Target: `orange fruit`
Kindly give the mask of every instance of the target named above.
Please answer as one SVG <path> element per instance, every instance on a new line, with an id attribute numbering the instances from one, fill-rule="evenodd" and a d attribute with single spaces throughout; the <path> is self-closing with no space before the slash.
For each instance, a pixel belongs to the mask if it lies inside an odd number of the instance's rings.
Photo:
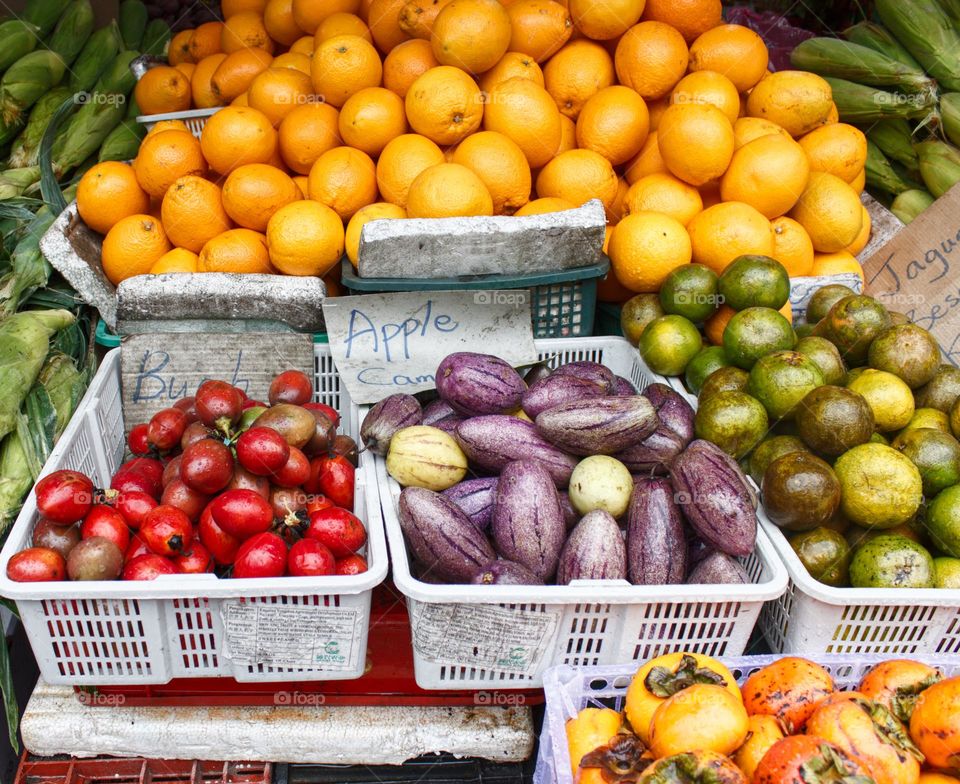
<path id="1" fill-rule="evenodd" d="M 588 40 L 576 40 L 570 42 L 554 55 L 544 67 L 543 74 L 544 87 L 553 98 L 562 114 L 573 119 L 577 118 L 585 102 L 597 92 L 616 83 L 612 57 L 603 46 Z"/>
<path id="2" fill-rule="evenodd" d="M 806 156 L 800 145 L 792 139 L 777 133 L 753 140 L 735 152 L 727 170 L 721 181 L 721 198 L 725 201 L 740 201 L 751 205 L 769 219 L 784 215 L 794 206 L 805 188 L 810 171 Z"/>
<path id="3" fill-rule="evenodd" d="M 261 111 L 247 107 L 226 107 L 208 118 L 202 132 L 200 143 L 205 157 L 214 171 L 224 175 L 245 164 L 269 162 L 277 150 L 277 133 L 268 119 Z"/>
<path id="4" fill-rule="evenodd" d="M 293 16 L 293 0 L 268 0 L 263 10 L 263 24 L 271 39 L 283 46 L 291 47 L 304 33 L 297 24 Z"/>
<path id="5" fill-rule="evenodd" d="M 358 268 L 359 246 L 362 230 L 365 224 L 374 220 L 387 219 L 402 219 L 407 217 L 406 211 L 402 207 L 386 202 L 379 202 L 366 206 L 357 211 L 348 223 L 345 233 L 345 251 L 347 256 L 354 268 Z"/>
<path id="6" fill-rule="evenodd" d="M 478 74 L 491 69 L 508 50 L 512 34 L 511 21 L 506 9 L 496 0 L 453 0 L 442 9 L 434 21 L 431 37 L 431 43 L 435 57 L 441 64 L 461 68 L 469 73 Z"/>
<path id="7" fill-rule="evenodd" d="M 405 41 L 395 47 L 383 61 L 383 86 L 401 97 L 405 98 L 412 84 L 427 71 L 439 65 L 433 54 L 432 48 L 429 42 L 421 39 L 416 39 Z"/>
<path id="8" fill-rule="evenodd" d="M 189 78 L 176 68 L 168 66 L 157 66 L 148 70 L 137 83 L 134 94 L 140 113 L 146 115 L 185 111 L 190 108 L 191 92 Z"/>
<path id="9" fill-rule="evenodd" d="M 649 129 L 653 131 L 657 130 L 659 123 L 661 117 L 670 104 L 670 96 L 646 102 L 649 116 Z"/>
<path id="10" fill-rule="evenodd" d="M 793 138 L 782 127 L 770 121 L 758 118 L 748 117 L 740 117 L 733 123 L 734 132 L 735 150 L 739 149 L 748 143 L 760 137 L 774 134 L 789 138 Z"/>
<path id="11" fill-rule="evenodd" d="M 206 243 L 215 236 L 232 228 L 232 223 L 221 201 L 221 189 L 215 184 L 199 176 L 189 175 L 177 179 L 167 191 L 162 201 L 160 215 L 166 235 L 174 245 L 197 254 Z"/>
<path id="12" fill-rule="evenodd" d="M 697 189 L 669 174 L 661 173 L 654 173 L 638 180 L 628 188 L 624 201 L 624 210 L 627 215 L 639 212 L 654 212 L 670 216 L 685 226 L 703 209 L 702 199 Z"/>
<path id="13" fill-rule="evenodd" d="M 188 127 L 184 121 L 180 120 L 161 120 L 153 125 L 147 133 L 147 136 L 166 130 L 178 130 L 190 132 Z"/>
<path id="14" fill-rule="evenodd" d="M 149 274 L 188 273 L 194 273 L 198 271 L 198 264 L 199 260 L 197 254 L 183 248 L 175 248 L 166 253 L 157 260 L 149 270 Z"/>
<path id="15" fill-rule="evenodd" d="M 313 35 L 306 35 L 297 39 L 295 43 L 291 45 L 290 50 L 291 53 L 295 53 L 304 54 L 308 56 L 312 56 L 315 46 L 315 39 Z"/>
<path id="16" fill-rule="evenodd" d="M 141 144 L 137 157 L 133 165 L 138 183 L 145 192 L 155 198 L 162 198 L 172 183 L 180 177 L 188 175 L 204 176 L 207 171 L 207 163 L 201 150 L 201 143 L 190 133 L 177 130 L 169 130 L 145 137 Z"/>
<path id="17" fill-rule="evenodd" d="M 865 169 L 862 169 L 858 175 L 850 182 L 851 187 L 855 190 L 856 193 L 861 194 L 865 188 L 866 180 L 865 181 L 866 176 Z"/>
<path id="18" fill-rule="evenodd" d="M 268 222 L 275 212 L 287 204 L 300 200 L 301 194 L 296 184 L 287 174 L 267 164 L 249 164 L 234 169 L 226 179 L 223 186 L 222 197 L 223 208 L 238 226 L 262 232 L 266 230 Z"/>
<path id="19" fill-rule="evenodd" d="M 226 231 L 210 239 L 203 247 L 199 254 L 198 265 L 198 272 L 210 272 L 252 274 L 271 274 L 275 272 L 271 265 L 264 235 L 246 228 L 238 228 Z"/>
<path id="20" fill-rule="evenodd" d="M 681 79 L 671 92 L 670 104 L 690 103 L 699 104 L 710 104 L 721 110 L 732 124 L 738 119 L 740 108 L 740 96 L 732 82 L 726 77 L 714 71 L 697 71 L 689 74 Z"/>
<path id="21" fill-rule="evenodd" d="M 519 0 L 509 6 L 508 11 L 512 32 L 509 47 L 510 51 L 529 55 L 538 63 L 546 61 L 568 41 L 573 31 L 573 23 L 567 8 L 553 0 Z"/>
<path id="22" fill-rule="evenodd" d="M 767 73 L 768 59 L 768 51 L 762 38 L 752 30 L 740 25 L 727 24 L 715 27 L 701 34 L 690 46 L 690 59 L 689 66 L 691 71 L 711 70 L 722 74 L 731 80 L 739 92 L 746 92 L 753 88 Z"/>
<path id="23" fill-rule="evenodd" d="M 267 228 L 267 243 L 271 262 L 276 269 L 288 275 L 309 276 L 323 276 L 336 266 L 344 252 L 344 228 L 340 216 L 330 207 L 313 200 L 303 200 L 288 205 L 280 209 L 272 218 Z"/>
<path id="24" fill-rule="evenodd" d="M 618 177 L 618 187 L 617 194 L 614 200 L 606 211 L 606 217 L 609 224 L 616 224 L 624 217 L 625 213 L 624 209 L 626 196 L 630 186 L 625 179 Z"/>
<path id="25" fill-rule="evenodd" d="M 185 63 L 180 63 L 175 66 L 176 70 L 178 71 L 186 77 L 188 85 L 188 94 L 190 91 L 190 83 L 197 64 L 184 62 Z"/>
<path id="26" fill-rule="evenodd" d="M 293 171 L 304 175 L 308 174 L 313 165 L 322 154 L 342 144 L 339 134 L 338 125 L 339 112 L 334 108 L 326 103 L 309 103 L 293 109 L 280 124 L 278 131 L 278 149 L 285 164 Z"/>
<path id="27" fill-rule="evenodd" d="M 273 59 L 271 55 L 263 49 L 253 48 L 244 48 L 227 56 L 216 69 L 211 80 L 211 85 L 214 96 L 222 103 L 229 103 L 248 90 L 254 79 L 270 67 Z"/>
<path id="28" fill-rule="evenodd" d="M 350 96 L 362 89 L 380 85 L 383 71 L 379 56 L 372 44 L 357 36 L 337 36 L 321 43 L 315 50 L 312 60 L 312 75 L 315 92 L 328 102 L 339 109 Z"/>
<path id="29" fill-rule="evenodd" d="M 536 182 L 537 195 L 541 197 L 558 197 L 579 206 L 594 198 L 600 199 L 606 210 L 610 208 L 616 198 L 618 190 L 618 178 L 609 161 L 598 153 L 591 150 L 579 149 L 563 153 L 546 164 L 539 173 Z"/>
<path id="30" fill-rule="evenodd" d="M 576 123 L 570 118 L 565 115 L 560 115 L 561 127 L 561 140 L 559 146 L 555 152 L 554 157 L 569 150 L 576 149 Z"/>
<path id="31" fill-rule="evenodd" d="M 423 136 L 416 134 L 405 134 L 391 141 L 383 150 L 376 164 L 376 178 L 379 191 L 385 200 L 402 207 L 406 206 L 409 188 L 414 179 L 427 168 L 444 162 L 444 154 L 434 142 Z"/>
<path id="32" fill-rule="evenodd" d="M 784 216 L 774 219 L 771 223 L 774 244 L 772 256 L 784 266 L 791 277 L 806 276 L 811 273 L 814 260 L 814 249 L 809 236 L 804 228 L 793 219 Z"/>
<path id="33" fill-rule="evenodd" d="M 723 334 L 727 325 L 737 311 L 725 304 L 721 304 L 715 313 L 706 320 L 704 324 L 704 333 L 710 343 L 718 346 L 723 344 Z"/>
<path id="34" fill-rule="evenodd" d="M 694 262 L 706 265 L 719 274 L 738 256 L 754 254 L 770 256 L 773 251 L 773 238 L 770 223 L 764 216 L 751 206 L 740 202 L 722 202 L 704 210 L 694 217 L 687 226 L 692 244 Z"/>
<path id="35" fill-rule="evenodd" d="M 270 68 L 284 68 L 297 70 L 305 74 L 310 78 L 311 72 L 311 60 L 310 56 L 297 52 L 289 51 L 274 58 L 271 64 Z M 311 80 L 311 94 L 312 92 L 312 78 Z"/>
<path id="36" fill-rule="evenodd" d="M 400 43 L 408 39 L 407 35 L 401 28 L 399 24 L 399 17 L 406 0 L 373 0 L 365 18 L 377 49 L 385 55 Z"/>
<path id="37" fill-rule="evenodd" d="M 263 13 L 267 4 L 265 0 L 222 0 L 220 7 L 222 18 L 227 19 L 240 13 L 249 12 Z"/>
<path id="38" fill-rule="evenodd" d="M 412 37 L 429 41 L 431 37 L 434 22 L 439 12 L 452 0 L 408 0 L 401 9 L 398 18 L 398 25 L 403 32 Z"/>
<path id="39" fill-rule="evenodd" d="M 674 28 L 660 22 L 649 21 L 639 23 L 627 30 L 617 44 L 614 60 L 616 72 L 620 83 L 635 90 L 645 99 L 656 99 L 667 95 L 682 78 L 687 69 L 688 61 L 688 49 L 682 35 Z"/>
<path id="40" fill-rule="evenodd" d="M 641 149 L 649 132 L 649 114 L 644 100 L 632 89 L 619 85 L 614 85 L 600 90 L 585 102 L 576 123 L 576 137 L 578 147 L 600 153 L 615 166 L 632 159 Z"/>
<path id="41" fill-rule="evenodd" d="M 493 214 L 493 200 L 484 182 L 470 168 L 454 163 L 442 163 L 428 168 L 419 174 L 410 185 L 406 207 L 408 218 L 430 218 L 488 216 Z"/>
<path id="42" fill-rule="evenodd" d="M 192 34 L 188 45 L 189 53 L 193 61 L 197 63 L 209 56 L 221 52 L 221 32 L 224 26 L 224 22 L 215 21 L 202 24 L 195 28 Z"/>
<path id="43" fill-rule="evenodd" d="M 309 199 L 309 180 L 307 176 L 301 175 L 294 175 L 292 178 L 299 190 L 303 199 Z"/>
<path id="44" fill-rule="evenodd" d="M 275 45 L 265 26 L 263 16 L 259 13 L 250 11 L 237 14 L 227 19 L 221 32 L 221 51 L 229 54 L 245 48 L 259 48 L 271 53 L 273 52 Z"/>
<path id="45" fill-rule="evenodd" d="M 372 44 L 373 38 L 371 31 L 364 21 L 358 15 L 339 12 L 329 16 L 319 25 L 315 34 L 315 49 L 324 41 L 340 35 L 352 35 L 362 38 Z"/>
<path id="46" fill-rule="evenodd" d="M 862 267 L 854 256 L 845 250 L 832 253 L 815 253 L 813 265 L 809 274 L 813 276 L 822 276 L 846 273 L 857 274 L 864 281 L 864 276 Z"/>
<path id="47" fill-rule="evenodd" d="M 474 80 L 461 69 L 450 66 L 438 66 L 427 71 L 412 84 L 405 98 L 405 107 L 408 122 L 415 131 L 438 144 L 452 145 L 479 128 L 484 113 L 483 96 Z"/>
<path id="48" fill-rule="evenodd" d="M 389 142 L 407 131 L 404 100 L 386 88 L 372 87 L 357 92 L 344 103 L 339 116 L 339 132 L 344 144 L 354 147 L 374 157 L 378 156 Z"/>
<path id="49" fill-rule="evenodd" d="M 572 19 L 577 29 L 589 38 L 599 40 L 612 40 L 624 33 L 639 20 L 644 8 L 644 0 L 570 0 L 568 5 Z"/>
<path id="50" fill-rule="evenodd" d="M 517 217 L 544 214 L 573 209 L 578 206 L 564 199 L 553 197 L 545 197 L 532 200 L 515 212 L 513 216 Z"/>
<path id="51" fill-rule="evenodd" d="M 530 169 L 522 150 L 509 138 L 497 132 L 485 131 L 470 135 L 458 145 L 451 161 L 471 169 L 481 180 L 487 188 L 493 200 L 493 214 L 512 214 L 529 200 L 531 188 L 531 176 Z"/>
<path id="52" fill-rule="evenodd" d="M 107 233 L 102 244 L 101 256 L 103 272 L 110 282 L 115 286 L 127 278 L 142 274 L 147 274 L 155 263 L 172 248 L 159 220 L 148 214 L 133 214 L 119 220 Z"/>
<path id="53" fill-rule="evenodd" d="M 275 68 L 271 67 L 256 76 L 247 91 L 249 106 L 262 112 L 270 121 L 274 127 L 278 127 L 284 118 L 296 107 L 313 101 L 313 87 L 311 77 L 298 70 L 287 68 Z"/>
<path id="54" fill-rule="evenodd" d="M 654 173 L 670 173 L 660 153 L 657 131 L 652 131 L 648 136 L 639 153 L 624 166 L 624 176 L 631 185 L 640 179 Z"/>
<path id="55" fill-rule="evenodd" d="M 625 287 L 636 293 L 657 292 L 668 274 L 676 268 L 691 263 L 691 240 L 682 224 L 669 216 L 651 212 L 638 212 L 627 216 L 615 226 L 607 250 L 615 276 Z"/>
<path id="56" fill-rule="evenodd" d="M 861 230 L 856 239 L 844 249 L 852 255 L 857 256 L 862 252 L 869 242 L 871 234 L 871 225 L 872 223 L 870 215 L 865 206 L 861 206 L 862 214 L 862 225 Z"/>
<path id="57" fill-rule="evenodd" d="M 689 44 L 704 32 L 722 24 L 722 5 L 720 0 L 646 0 L 642 19 L 662 22 L 670 25 L 679 31 Z"/>
<path id="58" fill-rule="evenodd" d="M 704 209 L 721 202 L 720 189 L 718 181 L 714 181 L 698 188 L 703 202 Z"/>
<path id="59" fill-rule="evenodd" d="M 659 150 L 665 164 L 672 174 L 690 184 L 700 186 L 724 174 L 733 157 L 734 139 L 732 125 L 724 114 L 712 104 L 674 104 L 665 111 L 661 118 L 657 133 Z"/>
<path id="60" fill-rule="evenodd" d="M 191 85 L 192 103 L 194 108 L 212 108 L 223 104 L 224 102 L 213 88 L 212 79 L 219 66 L 226 60 L 227 55 L 219 53 L 207 57 L 197 63 L 191 76 Z"/>
<path id="61" fill-rule="evenodd" d="M 752 89 L 747 100 L 747 115 L 770 120 L 782 126 L 791 136 L 798 137 L 811 131 L 824 123 L 832 107 L 832 91 L 829 83 L 818 75 L 800 71 L 777 71 L 766 76 Z"/>
<path id="62" fill-rule="evenodd" d="M 232 101 L 230 102 L 229 106 L 240 106 L 244 107 L 249 106 L 249 94 L 245 91 L 238 96 Z"/>
<path id="63" fill-rule="evenodd" d="M 514 77 L 494 87 L 489 94 L 483 116 L 485 130 L 500 132 L 517 143 L 524 153 L 531 168 L 539 168 L 550 160 L 559 147 L 562 139 L 562 128 L 559 111 L 553 99 L 545 89 L 528 80 Z"/>
<path id="64" fill-rule="evenodd" d="M 544 83 L 543 71 L 532 56 L 519 52 L 507 52 L 495 66 L 480 76 L 479 83 L 482 90 L 488 92 L 497 85 L 511 78 L 525 78 L 530 80 L 542 87 Z"/>
<path id="65" fill-rule="evenodd" d="M 96 164 L 85 173 L 78 184 L 76 196 L 78 212 L 85 223 L 93 230 L 104 234 L 120 220 L 130 215 L 146 213 L 149 209 L 150 201 L 148 194 L 140 187 L 133 168 L 126 163 L 111 161 Z"/>
<path id="66" fill-rule="evenodd" d="M 309 191 L 311 199 L 331 207 L 343 220 L 347 220 L 362 207 L 375 202 L 378 194 L 375 164 L 367 154 L 350 147 L 341 146 L 325 152 L 319 157 L 309 173 Z"/>
<path id="67" fill-rule="evenodd" d="M 844 123 L 836 123 L 819 127 L 802 136 L 798 141 L 808 158 L 811 170 L 832 173 L 850 184 L 864 168 L 867 156 L 867 142 L 864 133 L 854 126 Z"/>
<path id="68" fill-rule="evenodd" d="M 168 61 L 170 65 L 174 66 L 196 62 L 190 51 L 190 41 L 193 33 L 193 29 L 184 29 L 172 36 L 168 49 Z"/>
<path id="69" fill-rule="evenodd" d="M 292 7 L 293 18 L 298 27 L 304 32 L 313 35 L 321 22 L 327 17 L 338 12 L 343 12 L 355 14 L 360 10 L 360 0 L 324 0 L 320 2 L 316 0 L 293 0 Z"/>
<path id="70" fill-rule="evenodd" d="M 859 196 L 851 186 L 838 177 L 828 173 L 815 171 L 810 173 L 807 186 L 789 215 L 804 227 L 810 236 L 815 250 L 820 253 L 831 253 L 843 250 L 857 240 L 862 228 L 862 206 Z"/>

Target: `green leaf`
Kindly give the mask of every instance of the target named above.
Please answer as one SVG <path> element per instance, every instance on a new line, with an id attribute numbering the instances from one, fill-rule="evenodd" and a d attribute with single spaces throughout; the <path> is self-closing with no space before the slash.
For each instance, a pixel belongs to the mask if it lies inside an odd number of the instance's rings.
<path id="1" fill-rule="evenodd" d="M 9 741 L 16 754 L 19 754 L 18 732 L 20 716 L 19 708 L 14 687 L 7 643 L 5 638 L 0 638 L 0 689 L 3 695 L 4 708 L 8 727 Z"/>

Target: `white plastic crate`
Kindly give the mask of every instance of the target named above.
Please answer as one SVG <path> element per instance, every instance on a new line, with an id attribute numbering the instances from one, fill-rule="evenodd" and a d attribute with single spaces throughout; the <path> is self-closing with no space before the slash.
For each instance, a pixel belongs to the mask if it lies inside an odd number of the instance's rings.
<path id="1" fill-rule="evenodd" d="M 534 784 L 574 784 L 565 728 L 566 722 L 586 707 L 604 707 L 622 710 L 627 689 L 637 669 L 629 664 L 616 666 L 578 668 L 563 666 L 553 668 L 544 675 L 546 706 L 537 762 L 533 778 Z M 890 658 L 886 656 L 819 656 L 813 658 L 829 671 L 838 689 L 853 690 L 865 674 L 875 665 Z M 764 656 L 723 657 L 722 661 L 730 670 L 741 686 L 753 672 L 773 663 L 781 656 Z M 946 677 L 960 674 L 960 657 L 926 657 L 927 663 L 940 669 Z"/>
<path id="2" fill-rule="evenodd" d="M 161 121 L 180 120 L 184 122 L 191 133 L 199 140 L 207 119 L 224 107 L 215 107 L 204 109 L 195 109 L 178 112 L 165 113 L 150 115 L 140 115 L 135 118 L 137 122 L 146 126 L 148 131 Z"/>
<path id="3" fill-rule="evenodd" d="M 408 600 L 413 636 L 413 652 L 416 682 L 424 689 L 536 688 L 542 684 L 544 670 L 555 664 L 595 665 L 642 660 L 670 651 L 690 650 L 714 656 L 742 654 L 765 601 L 776 599 L 784 592 L 788 576 L 764 533 L 758 532 L 756 552 L 741 561 L 751 576 L 752 584 L 716 586 L 690 585 L 660 586 L 634 586 L 624 581 L 577 581 L 567 586 L 488 586 L 427 584 L 413 577 L 396 506 L 401 488 L 387 473 L 384 459 L 376 458 L 377 478 L 392 560 L 394 582 Z M 537 352 L 554 367 L 569 361 L 594 360 L 631 380 L 640 389 L 663 378 L 652 375 L 627 340 L 615 337 L 537 339 Z"/>
<path id="4" fill-rule="evenodd" d="M 150 582 L 99 581 L 95 582 L 14 583 L 5 576 L 8 560 L 28 545 L 37 516 L 34 494 L 30 494 L 0 554 L 0 595 L 15 600 L 44 680 L 53 684 L 91 685 L 160 684 L 175 678 L 232 677 L 239 681 L 338 680 L 358 677 L 364 672 L 372 590 L 387 576 L 387 550 L 370 461 L 364 453 L 356 475 L 355 511 L 366 522 L 368 572 L 352 576 L 219 579 L 213 574 L 165 576 Z M 43 469 L 42 476 L 64 467 L 88 473 L 96 485 L 105 486 L 123 459 L 125 450 L 120 381 L 120 348 L 107 353 L 80 406 Z M 315 344 L 315 398 L 340 411 L 343 431 L 356 437 L 359 429 L 358 409 L 340 383 L 327 345 Z M 297 626 L 310 635 L 297 646 L 289 630 Z M 259 630 L 256 635 L 244 630 L 244 623 Z"/>

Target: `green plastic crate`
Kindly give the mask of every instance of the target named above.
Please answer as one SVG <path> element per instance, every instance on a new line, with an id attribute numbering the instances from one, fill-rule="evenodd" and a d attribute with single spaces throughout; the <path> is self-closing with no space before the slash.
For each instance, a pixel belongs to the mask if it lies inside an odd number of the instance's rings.
<path id="1" fill-rule="evenodd" d="M 621 306 L 609 303 L 598 303 L 598 311 L 596 321 L 594 334 L 598 336 L 616 336 L 623 337 L 621 325 Z"/>
<path id="2" fill-rule="evenodd" d="M 342 263 L 341 283 L 352 294 L 416 291 L 463 290 L 483 291 L 488 290 L 525 289 L 530 292 L 533 333 L 536 338 L 582 337 L 593 335 L 597 301 L 597 282 L 608 272 L 609 262 L 605 260 L 595 265 L 556 272 L 509 276 L 505 275 L 470 276 L 439 279 L 379 278 L 360 278 L 350 263 L 345 258 Z"/>
<path id="3" fill-rule="evenodd" d="M 107 325 L 103 320 L 99 320 L 97 326 L 95 334 L 95 341 L 97 345 L 107 348 L 114 348 L 121 345 L 121 337 L 115 334 Z M 328 337 L 326 333 L 314 333 L 313 338 L 313 343 L 328 343 Z"/>

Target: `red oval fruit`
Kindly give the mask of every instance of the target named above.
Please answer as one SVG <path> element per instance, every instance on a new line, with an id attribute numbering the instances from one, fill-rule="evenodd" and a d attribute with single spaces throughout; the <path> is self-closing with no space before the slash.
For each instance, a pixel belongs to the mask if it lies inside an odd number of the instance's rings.
<path id="1" fill-rule="evenodd" d="M 337 435 L 334 440 L 330 450 L 332 456 L 343 456 L 355 469 L 358 465 L 359 459 L 358 447 L 354 439 L 346 435 Z"/>
<path id="2" fill-rule="evenodd" d="M 131 453 L 137 456 L 145 456 L 151 453 L 151 446 L 148 437 L 148 424 L 142 423 L 133 427 L 127 437 L 127 442 Z"/>
<path id="3" fill-rule="evenodd" d="M 179 478 L 179 468 L 181 461 L 182 455 L 177 455 L 170 459 L 164 468 L 164 472 L 162 478 L 162 486 L 165 487 L 172 481 Z"/>
<path id="4" fill-rule="evenodd" d="M 282 468 L 273 474 L 272 479 L 274 484 L 285 488 L 291 488 L 298 487 L 309 479 L 311 467 L 309 460 L 301 450 L 295 447 L 290 447 L 289 458 Z"/>
<path id="5" fill-rule="evenodd" d="M 311 462 L 311 475 L 308 481 L 304 483 L 304 487 L 308 492 L 322 494 L 326 496 L 338 506 L 349 510 L 353 510 L 355 471 L 353 465 L 345 458 L 341 456 L 332 457 L 322 456 L 314 458 Z"/>
<path id="6" fill-rule="evenodd" d="M 79 526 L 72 524 L 65 526 L 59 526 L 46 518 L 40 517 L 36 523 L 32 535 L 31 542 L 34 547 L 39 547 L 53 550 L 59 553 L 63 558 L 67 557 L 70 551 L 81 539 Z"/>
<path id="7" fill-rule="evenodd" d="M 195 491 L 209 495 L 214 494 L 225 488 L 233 476 L 234 462 L 231 450 L 220 441 L 208 437 L 186 447 L 181 457 L 180 468 L 180 479 Z"/>
<path id="8" fill-rule="evenodd" d="M 262 426 L 254 426 L 244 432 L 236 442 L 237 458 L 241 465 L 253 474 L 264 476 L 269 476 L 283 468 L 290 456 L 290 446 L 278 432 L 270 428 Z"/>
<path id="9" fill-rule="evenodd" d="M 292 576 L 321 576 L 335 574 L 336 561 L 333 555 L 327 547 L 317 540 L 306 538 L 294 543 L 290 548 L 287 561 L 287 572 Z"/>
<path id="10" fill-rule="evenodd" d="M 82 519 L 93 505 L 93 483 L 89 478 L 80 472 L 69 470 L 60 470 L 52 473 L 38 481 L 35 487 L 36 502 L 40 514 L 55 523 L 63 525 L 74 523 Z"/>
<path id="11" fill-rule="evenodd" d="M 323 494 L 310 495 L 306 508 L 308 516 L 323 510 L 335 507 L 335 504 Z"/>
<path id="12" fill-rule="evenodd" d="M 139 490 L 158 499 L 162 491 L 165 466 L 158 460 L 139 457 L 128 461 L 119 467 L 111 482 L 110 488 L 121 492 Z"/>
<path id="13" fill-rule="evenodd" d="M 262 578 L 283 576 L 286 570 L 287 558 L 287 547 L 281 537 L 271 532 L 262 532 L 246 540 L 241 546 L 234 563 L 233 578 Z"/>
<path id="14" fill-rule="evenodd" d="M 180 448 L 184 451 L 193 443 L 214 437 L 216 434 L 208 428 L 202 422 L 194 421 L 186 427 L 180 441 Z"/>
<path id="15" fill-rule="evenodd" d="M 148 440 L 151 445 L 161 452 L 166 452 L 178 446 L 182 436 L 188 423 L 186 414 L 179 409 L 169 408 L 157 412 L 151 419 L 148 426 Z"/>
<path id="16" fill-rule="evenodd" d="M 366 532 L 362 522 L 354 515 L 345 509 L 336 507 L 310 514 L 310 521 L 305 536 L 316 539 L 328 547 L 337 558 L 342 558 L 357 552 L 366 542 Z"/>
<path id="17" fill-rule="evenodd" d="M 254 408 L 257 407 L 262 408 L 266 408 L 269 406 L 265 402 L 249 398 L 244 400 L 242 406 L 242 410 L 245 411 L 250 408 Z"/>
<path id="18" fill-rule="evenodd" d="M 241 544 L 240 540 L 225 532 L 217 524 L 212 515 L 212 511 L 208 505 L 201 516 L 198 528 L 198 536 L 201 542 L 211 554 L 217 564 L 224 565 L 232 564 Z"/>
<path id="19" fill-rule="evenodd" d="M 129 545 L 124 555 L 124 562 L 126 563 L 141 555 L 148 554 L 152 554 L 152 552 L 138 532 L 132 537 Z"/>
<path id="20" fill-rule="evenodd" d="M 135 457 L 123 463 L 118 469 L 118 472 L 123 471 L 131 471 L 142 474 L 151 480 L 158 483 L 162 480 L 162 476 L 165 465 L 161 460 L 151 457 Z"/>
<path id="21" fill-rule="evenodd" d="M 210 496 L 195 491 L 180 479 L 174 479 L 164 490 L 160 500 L 161 504 L 177 508 L 185 514 L 191 523 L 198 521 L 201 514 L 210 501 Z"/>
<path id="22" fill-rule="evenodd" d="M 312 380 L 304 373 L 298 370 L 287 370 L 277 375 L 270 384 L 268 396 L 270 405 L 275 405 L 279 403 L 288 403 L 296 405 L 302 405 L 310 401 L 313 396 L 313 387 Z"/>
<path id="23" fill-rule="evenodd" d="M 198 389 L 195 398 L 195 406 L 198 417 L 206 426 L 224 432 L 238 420 L 242 407 L 243 399 L 238 391 L 225 381 L 209 380 L 202 383 Z"/>
<path id="24" fill-rule="evenodd" d="M 173 407 L 183 411 L 186 415 L 189 423 L 193 423 L 199 419 L 195 405 L 195 396 L 189 396 L 180 399 L 175 402 Z"/>
<path id="25" fill-rule="evenodd" d="M 65 579 L 66 571 L 66 563 L 64 557 L 58 552 L 52 549 L 44 547 L 30 547 L 12 556 L 7 564 L 7 578 L 17 582 L 32 582 L 61 581 Z"/>
<path id="26" fill-rule="evenodd" d="M 349 576 L 363 573 L 368 570 L 368 565 L 365 559 L 361 556 L 356 554 L 352 554 L 336 561 L 336 575 Z"/>
<path id="27" fill-rule="evenodd" d="M 268 501 L 254 491 L 240 489 L 224 492 L 210 503 L 213 518 L 219 527 L 232 536 L 244 541 L 257 534 L 267 531 L 273 523 L 274 518 L 272 509 Z"/>
<path id="28" fill-rule="evenodd" d="M 122 579 L 129 581 L 150 581 L 164 575 L 178 574 L 176 567 L 170 559 L 156 554 L 151 553 L 135 557 L 127 563 L 123 570 Z"/>
<path id="29" fill-rule="evenodd" d="M 127 525 L 134 530 L 139 529 L 146 515 L 158 505 L 157 499 L 141 491 L 120 492 L 114 502 L 114 507 L 123 517 Z"/>
<path id="30" fill-rule="evenodd" d="M 111 506 L 99 504 L 92 507 L 82 522 L 80 531 L 82 539 L 88 539 L 99 536 L 114 542 L 121 552 L 126 550 L 130 540 L 129 528 L 123 515 Z"/>
<path id="31" fill-rule="evenodd" d="M 268 499 L 270 494 L 271 484 L 269 478 L 258 476 L 248 471 L 244 468 L 239 463 L 235 463 L 233 477 L 225 490 L 244 489 L 251 490 L 261 495 L 264 499 Z"/>
<path id="32" fill-rule="evenodd" d="M 193 541 L 190 546 L 189 551 L 180 554 L 172 558 L 173 563 L 179 573 L 188 574 L 199 574 L 212 572 L 214 568 L 214 560 L 210 552 L 201 542 Z"/>
<path id="33" fill-rule="evenodd" d="M 148 514 L 140 529 L 140 535 L 154 554 L 165 556 L 173 556 L 188 548 L 192 540 L 193 532 L 191 521 L 184 512 L 173 506 L 161 504 Z"/>
<path id="34" fill-rule="evenodd" d="M 336 427 L 332 421 L 326 413 L 315 409 L 305 409 L 310 412 L 315 421 L 314 433 L 303 449 L 309 456 L 319 456 L 328 454 L 336 439 Z"/>
<path id="35" fill-rule="evenodd" d="M 337 428 L 338 428 L 341 418 L 336 409 L 326 404 L 318 402 L 308 402 L 303 404 L 303 407 L 312 410 L 318 411 L 324 413 Z"/>
<path id="36" fill-rule="evenodd" d="M 308 496 L 301 488 L 273 487 L 271 492 L 269 500 L 274 516 L 278 519 L 283 519 L 290 515 L 294 515 L 301 510 L 305 511 L 308 500 Z"/>

